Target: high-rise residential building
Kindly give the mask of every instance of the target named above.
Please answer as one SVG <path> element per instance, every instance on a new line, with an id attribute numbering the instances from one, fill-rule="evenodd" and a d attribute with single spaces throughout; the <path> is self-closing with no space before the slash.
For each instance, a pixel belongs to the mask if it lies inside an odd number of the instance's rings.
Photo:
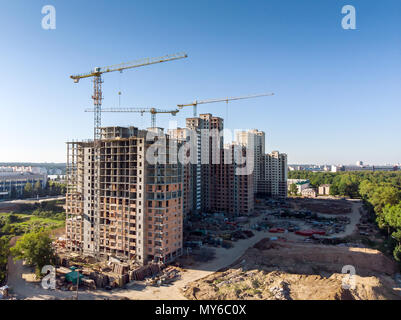
<path id="1" fill-rule="evenodd" d="M 254 201 L 253 176 L 252 172 L 245 174 L 237 174 L 237 170 L 240 166 L 235 161 L 235 153 L 240 152 L 246 158 L 246 149 L 244 146 L 229 144 L 225 149 L 223 135 L 224 123 L 223 119 L 208 113 L 195 118 L 187 118 L 186 123 L 187 129 L 195 131 L 199 142 L 198 155 L 200 162 L 200 166 L 197 166 L 198 177 L 198 184 L 200 181 L 201 207 L 202 211 L 207 212 L 223 212 L 234 215 L 244 214 L 248 214 L 252 212 L 254 208 Z"/>
<path id="2" fill-rule="evenodd" d="M 211 196 L 209 205 L 205 210 L 213 212 L 224 212 L 235 216 L 245 214 L 251 214 L 254 210 L 254 198 L 253 173 L 246 170 L 242 172 L 238 169 L 246 167 L 247 153 L 246 147 L 236 144 L 231 144 L 220 151 L 220 164 L 211 164 Z M 238 154 L 246 161 L 242 164 L 238 163 Z"/>
<path id="3" fill-rule="evenodd" d="M 191 214 L 201 211 L 200 191 L 200 180 L 197 184 L 197 178 L 201 176 L 197 174 L 198 160 L 200 165 L 200 159 L 198 156 L 198 135 L 196 132 L 186 128 L 177 128 L 175 129 L 169 129 L 168 133 L 172 139 L 176 139 L 179 144 L 179 148 L 183 148 L 185 144 L 188 144 L 188 148 L 183 149 L 180 161 L 182 161 L 183 177 L 183 209 L 184 219 Z M 191 133 L 195 133 L 192 137 L 196 142 L 193 149 L 190 148 L 191 138 Z M 198 184 L 199 188 L 196 188 Z"/>
<path id="4" fill-rule="evenodd" d="M 253 130 L 241 131 L 236 132 L 236 142 L 241 145 L 251 147 L 253 148 L 253 161 L 254 165 L 253 166 L 254 192 L 256 193 L 260 192 L 259 181 L 264 179 L 262 175 L 263 169 L 263 158 L 265 155 L 265 143 L 266 145 L 265 136 L 265 132 L 255 129 L 251 129 Z"/>
<path id="5" fill-rule="evenodd" d="M 210 207 L 210 203 L 212 195 L 211 183 L 213 183 L 212 178 L 211 164 L 213 163 L 219 162 L 220 151 L 223 147 L 224 141 L 221 133 L 224 127 L 224 120 L 219 117 L 215 117 L 211 114 L 200 114 L 199 117 L 191 118 L 186 118 L 186 127 L 191 130 L 195 131 L 197 135 L 197 150 L 198 160 L 196 168 L 196 189 L 197 201 L 200 205 L 199 207 L 203 210 Z"/>
<path id="6" fill-rule="evenodd" d="M 272 197 L 283 198 L 287 198 L 287 184 L 288 174 L 287 155 L 274 150 L 271 154 L 266 154 L 262 159 L 263 164 L 263 168 L 262 175 L 263 179 L 259 181 L 259 193 Z"/>
<path id="7" fill-rule="evenodd" d="M 255 129 L 245 131 L 240 131 L 236 133 L 236 142 L 253 150 L 254 174 L 254 192 L 260 195 L 264 195 L 274 197 L 285 198 L 287 195 L 287 178 L 288 174 L 287 159 L 287 154 L 281 154 L 277 151 L 273 151 L 270 155 L 265 153 L 265 132 Z"/>
<path id="8" fill-rule="evenodd" d="M 182 254 L 183 210 L 183 201 L 182 186 L 183 174 L 181 165 L 176 158 L 178 153 L 170 152 L 170 137 L 159 132 L 156 140 L 146 138 L 149 132 L 158 128 L 139 130 L 135 127 L 103 127 L 100 143 L 99 195 L 100 199 L 99 218 L 95 209 L 95 157 L 93 141 L 67 142 L 67 182 L 66 219 L 67 249 L 84 255 L 102 258 L 115 257 L 126 260 L 133 260 L 143 265 L 151 261 L 169 262 Z M 163 137 L 166 141 L 164 149 L 155 147 L 156 141 L 161 142 Z"/>

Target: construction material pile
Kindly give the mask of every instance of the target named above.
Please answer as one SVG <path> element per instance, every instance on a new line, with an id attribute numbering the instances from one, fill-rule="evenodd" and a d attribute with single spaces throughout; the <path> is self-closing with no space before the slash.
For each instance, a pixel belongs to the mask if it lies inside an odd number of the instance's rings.
<path id="1" fill-rule="evenodd" d="M 178 268 L 173 266 L 169 266 L 162 271 L 162 273 L 147 279 L 145 283 L 148 285 L 155 285 L 159 286 L 162 285 L 169 284 L 181 278 L 181 270 Z"/>
<path id="2" fill-rule="evenodd" d="M 210 246 L 228 248 L 232 247 L 232 241 L 236 241 L 242 239 L 246 239 L 254 236 L 253 232 L 245 229 L 244 225 L 249 222 L 249 217 L 245 216 L 234 217 L 223 213 L 214 213 L 212 214 L 202 213 L 198 216 L 193 216 L 186 222 L 184 236 L 184 248 L 200 248 L 206 244 Z"/>

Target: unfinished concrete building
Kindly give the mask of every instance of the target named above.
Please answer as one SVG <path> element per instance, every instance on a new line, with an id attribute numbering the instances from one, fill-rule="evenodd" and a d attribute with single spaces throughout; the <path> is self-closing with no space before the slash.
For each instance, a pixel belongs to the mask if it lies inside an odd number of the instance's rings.
<path id="1" fill-rule="evenodd" d="M 196 167 L 196 193 L 199 199 L 200 208 L 204 211 L 210 208 L 212 193 L 211 185 L 213 184 L 212 171 L 211 165 L 213 161 L 213 158 L 219 150 L 213 150 L 213 144 L 217 145 L 219 149 L 223 149 L 223 137 L 219 135 L 224 126 L 224 120 L 219 117 L 214 117 L 211 113 L 201 114 L 198 117 L 186 119 L 186 127 L 191 130 L 197 133 L 198 141 L 197 140 L 198 148 L 198 163 Z"/>
<path id="2" fill-rule="evenodd" d="M 251 147 L 253 147 L 253 153 L 254 168 L 253 172 L 254 180 L 254 192 L 256 193 L 260 192 L 259 181 L 264 180 L 263 173 L 264 172 L 263 168 L 263 158 L 265 155 L 265 150 L 266 138 L 265 132 L 261 131 L 257 129 L 251 129 L 253 130 L 242 131 L 236 132 L 236 142 L 241 145 Z"/>
<path id="3" fill-rule="evenodd" d="M 199 134 L 195 131 L 185 128 L 178 128 L 174 129 L 169 129 L 168 133 L 172 139 L 176 139 L 178 143 L 178 148 L 183 148 L 182 160 L 187 162 L 182 163 L 183 177 L 183 210 L 184 220 L 193 213 L 197 213 L 201 210 L 200 193 L 200 175 L 198 171 L 200 167 L 200 154 L 198 154 L 199 142 Z M 193 149 L 190 149 L 191 139 L 195 139 L 196 143 Z M 192 151 L 195 154 L 191 154 Z"/>
<path id="4" fill-rule="evenodd" d="M 211 192 L 211 196 L 208 211 L 217 212 L 224 212 L 234 216 L 251 214 L 254 210 L 254 194 L 253 173 L 245 174 L 239 174 L 238 169 L 245 166 L 247 163 L 241 164 L 235 158 L 235 153 L 241 153 L 242 157 L 246 158 L 246 148 L 242 146 L 232 144 L 220 151 L 221 159 L 220 164 L 211 164 L 211 178 L 213 182 L 210 186 Z"/>
<path id="5" fill-rule="evenodd" d="M 224 148 L 224 138 L 222 132 L 224 128 L 224 120 L 211 114 L 207 113 L 194 118 L 187 118 L 186 123 L 187 129 L 194 131 L 198 134 L 198 158 L 201 164 L 196 166 L 196 173 L 197 177 L 194 191 L 197 195 L 201 194 L 201 209 L 205 212 L 225 212 L 232 215 L 247 214 L 251 213 L 254 209 L 253 180 L 253 174 L 243 175 L 237 175 L 235 170 L 239 167 L 235 162 L 234 155 L 236 151 L 244 152 L 245 148 L 238 146 L 231 145 L 227 148 Z"/>
<path id="6" fill-rule="evenodd" d="M 162 135 L 166 140 L 166 148 L 154 150 L 158 157 L 163 156 L 167 161 L 163 163 L 149 163 L 146 156 L 149 149 L 158 139 L 147 141 L 148 131 L 132 127 L 103 127 L 100 150 L 99 195 L 100 199 L 99 220 L 96 219 L 95 200 L 95 165 L 93 141 L 67 142 L 67 196 L 66 207 L 67 219 L 66 224 L 67 248 L 71 251 L 98 258 L 116 257 L 128 261 L 134 260 L 143 265 L 153 261 L 170 262 L 182 253 L 182 234 L 183 204 L 182 183 L 183 175 L 182 168 L 176 157 L 176 153 L 169 153 L 169 135 Z"/>

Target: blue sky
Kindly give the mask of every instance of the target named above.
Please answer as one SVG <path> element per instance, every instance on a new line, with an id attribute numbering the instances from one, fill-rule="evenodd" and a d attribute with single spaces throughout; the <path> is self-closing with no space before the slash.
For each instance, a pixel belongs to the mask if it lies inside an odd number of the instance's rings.
<path id="1" fill-rule="evenodd" d="M 267 151 L 276 150 L 288 153 L 290 163 L 354 163 L 358 160 L 373 164 L 401 162 L 401 107 L 401 0 L 374 1 L 370 0 L 267 0 L 261 1 L 215 0 L 167 1 L 45 0 L 0 0 L 0 31 L 2 42 L 0 53 L 1 76 L 0 81 L 0 161 L 66 162 L 65 141 L 90 138 L 93 134 L 93 115 L 82 111 L 91 106 L 92 83 L 86 79 L 75 85 L 69 75 L 90 71 L 93 67 L 184 51 L 190 55 L 188 59 L 131 70 L 121 74 L 109 74 L 104 77 L 104 107 L 118 107 L 118 91 L 122 90 L 121 107 L 150 107 L 166 108 L 194 100 L 268 92 L 274 92 L 276 96 L 230 103 L 227 107 L 224 103 L 199 106 L 199 113 L 209 112 L 225 118 L 225 126 L 232 129 L 258 128 L 267 132 Z M 122 114 L 103 114 L 103 125 L 133 125 L 145 127 L 150 125 L 150 115 Z M 42 7 L 49 4 L 54 5 L 57 11 L 57 29 L 49 31 L 41 29 Z M 342 6 L 355 5 L 357 17 L 357 30 L 345 30 L 341 28 Z M 177 116 L 178 125 L 184 126 L 186 117 L 193 115 L 189 107 Z M 170 118 L 162 114 L 158 119 L 158 126 L 167 126 Z"/>

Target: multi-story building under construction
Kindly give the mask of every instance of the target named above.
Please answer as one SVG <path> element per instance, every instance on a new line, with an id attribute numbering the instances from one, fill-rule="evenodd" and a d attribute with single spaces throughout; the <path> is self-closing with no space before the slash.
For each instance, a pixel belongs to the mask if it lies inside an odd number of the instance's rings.
<path id="1" fill-rule="evenodd" d="M 99 185 L 100 211 L 95 210 L 95 179 L 95 157 L 93 141 L 67 142 L 67 179 L 66 222 L 67 248 L 72 251 L 100 258 L 115 257 L 126 260 L 134 260 L 143 265 L 151 261 L 169 262 L 182 254 L 183 186 L 183 177 L 182 166 L 176 158 L 177 154 L 170 151 L 170 137 L 160 133 L 162 129 L 154 128 L 148 130 L 159 130 L 158 137 L 166 138 L 165 149 L 152 150 L 151 156 L 156 155 L 166 161 L 148 161 L 147 153 L 160 138 L 147 140 L 148 131 L 134 127 L 103 127 L 100 143 L 100 160 Z M 95 218 L 99 213 L 99 221 Z"/>

